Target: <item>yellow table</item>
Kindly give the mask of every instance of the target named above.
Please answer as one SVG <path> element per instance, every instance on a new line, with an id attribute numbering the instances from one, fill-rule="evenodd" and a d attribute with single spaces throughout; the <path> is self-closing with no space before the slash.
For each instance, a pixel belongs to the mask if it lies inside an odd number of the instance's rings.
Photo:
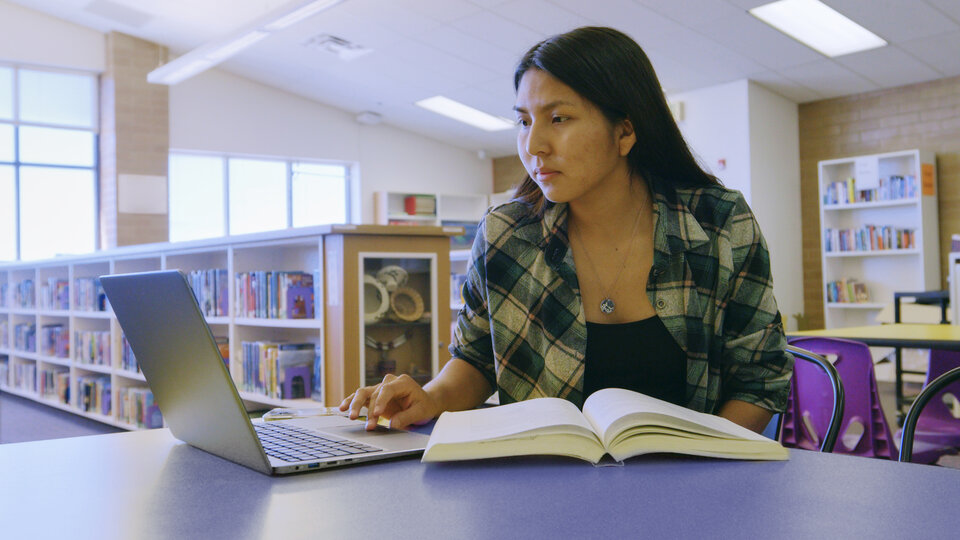
<path id="1" fill-rule="evenodd" d="M 800 331 L 788 333 L 788 337 L 798 337 L 802 336 L 843 338 L 859 341 L 871 346 L 893 347 L 897 349 L 896 360 L 896 379 L 895 383 L 897 414 L 898 420 L 902 420 L 904 400 L 902 385 L 902 365 L 899 350 L 903 348 L 960 350 L 960 326 L 948 324 L 895 323 L 891 324 Z"/>

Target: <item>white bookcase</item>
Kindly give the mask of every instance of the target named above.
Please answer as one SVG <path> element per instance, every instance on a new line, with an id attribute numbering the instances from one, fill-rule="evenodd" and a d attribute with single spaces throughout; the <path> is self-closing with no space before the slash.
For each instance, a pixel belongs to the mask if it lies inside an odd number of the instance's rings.
<path id="1" fill-rule="evenodd" d="M 139 429 L 136 425 L 124 421 L 118 405 L 120 390 L 128 387 L 147 388 L 143 374 L 122 367 L 122 332 L 108 305 L 101 311 L 94 306 L 86 310 L 80 301 L 78 283 L 85 278 L 95 278 L 105 274 L 176 269 L 184 271 L 226 269 L 228 298 L 227 315 L 206 317 L 215 337 L 229 339 L 230 372 L 248 408 L 287 407 L 315 407 L 322 404 L 310 399 L 279 399 L 241 389 L 243 379 L 242 342 L 260 340 L 316 343 L 323 352 L 323 368 L 318 386 L 323 389 L 325 405 L 339 404 L 345 383 L 356 384 L 355 380 L 331 381 L 329 372 L 339 376 L 346 370 L 336 363 L 356 364 L 357 358 L 328 358 L 325 318 L 329 319 L 329 307 L 325 301 L 325 290 L 332 285 L 326 282 L 324 244 L 327 237 L 360 234 L 376 239 L 370 234 L 386 231 L 393 237 L 404 238 L 406 228 L 342 225 L 334 225 L 179 243 L 151 244 L 41 261 L 9 263 L 0 263 L 0 390 L 122 428 Z M 250 318 L 237 315 L 237 274 L 254 271 L 296 271 L 316 274 L 320 281 L 314 288 L 314 319 Z M 76 386 L 78 378 L 84 376 L 104 376 L 110 381 L 110 414 L 81 410 Z M 109 353 L 101 362 L 84 362 L 75 344 L 75 332 L 108 333 Z M 69 334 L 69 354 L 61 357 L 44 353 L 40 346 L 42 327 L 60 324 Z M 67 374 L 71 392 L 68 401 L 62 402 L 58 395 L 41 395 L 41 372 L 51 370 Z M 64 309 L 43 304 L 41 287 L 50 280 L 69 283 L 69 300 Z M 431 287 L 420 292 L 439 306 L 449 302 L 447 286 L 434 279 Z M 16 341 L 16 328 L 25 329 L 34 324 L 35 346 L 29 347 Z M 428 238 L 424 229 L 418 226 L 407 250 L 415 252 L 419 249 L 418 238 Z M 447 257 L 448 236 L 435 228 L 432 234 L 444 249 L 442 256 Z M 337 276 L 331 274 L 330 279 L 343 279 L 342 269 Z M 437 270 L 449 271 L 446 263 Z M 450 318 L 440 317 L 445 325 Z M 30 294 L 17 294 L 22 289 Z M 342 321 L 333 326 L 344 327 Z"/>
<path id="2" fill-rule="evenodd" d="M 934 153 L 915 149 L 903 151 L 830 160 L 819 162 L 819 182 L 822 268 L 825 327 L 830 328 L 875 324 L 877 315 L 884 306 L 893 304 L 893 292 L 936 290 L 940 288 L 940 272 L 936 167 Z M 854 286 L 842 286 L 855 281 L 865 286 L 865 294 L 844 294 L 854 290 Z M 840 282 L 839 288 L 830 284 Z"/>

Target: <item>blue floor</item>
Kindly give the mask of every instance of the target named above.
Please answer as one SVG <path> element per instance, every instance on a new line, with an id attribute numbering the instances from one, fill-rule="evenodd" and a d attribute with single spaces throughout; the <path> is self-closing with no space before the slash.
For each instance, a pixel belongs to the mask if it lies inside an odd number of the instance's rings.
<path id="1" fill-rule="evenodd" d="M 11 443 L 121 432 L 126 430 L 121 429 L 34 402 L 24 398 L 0 391 L 0 443 Z"/>

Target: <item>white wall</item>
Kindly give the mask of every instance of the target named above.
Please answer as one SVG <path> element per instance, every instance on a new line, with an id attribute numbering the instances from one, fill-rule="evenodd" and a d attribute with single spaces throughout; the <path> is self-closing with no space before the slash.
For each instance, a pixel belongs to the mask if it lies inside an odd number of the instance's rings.
<path id="1" fill-rule="evenodd" d="M 799 145 L 798 108 L 797 104 L 751 81 L 749 87 L 749 108 L 752 208 L 763 231 L 771 254 L 771 265 L 775 283 L 775 292 L 785 324 L 792 330 L 796 324 L 793 314 L 804 311 L 801 223 Z"/>
<path id="2" fill-rule="evenodd" d="M 83 27 L 0 0 L 0 61 L 21 64 L 28 64 L 75 69 L 96 72 L 103 72 L 105 64 L 105 38 L 100 32 Z"/>
<path id="3" fill-rule="evenodd" d="M 170 148 L 222 152 L 295 157 L 355 162 L 359 165 L 360 178 L 359 209 L 361 222 L 373 223 L 373 192 L 379 190 L 440 192 L 445 193 L 491 193 L 493 188 L 492 159 L 480 159 L 472 152 L 387 125 L 363 126 L 357 123 L 352 114 L 219 70 L 212 70 L 172 87 L 170 93 Z"/>
<path id="4" fill-rule="evenodd" d="M 677 122 L 685 139 L 703 166 L 720 179 L 725 186 L 742 192 L 748 203 L 751 203 L 749 134 L 747 80 L 734 82 L 670 96 L 670 101 L 683 103 L 683 120 Z M 719 160 L 725 160 L 725 168 L 720 167 Z"/>
<path id="5" fill-rule="evenodd" d="M 792 314 L 803 311 L 802 274 L 802 253 L 800 217 L 799 129 L 797 105 L 751 81 L 741 80 L 735 82 L 670 96 L 670 102 L 683 102 L 684 118 L 678 124 L 688 144 L 704 165 L 728 187 L 741 191 L 756 216 L 767 242 L 770 253 L 774 290 L 784 323 L 788 329 L 794 329 L 797 323 Z M 723 170 L 717 161 L 722 159 L 727 163 Z"/>

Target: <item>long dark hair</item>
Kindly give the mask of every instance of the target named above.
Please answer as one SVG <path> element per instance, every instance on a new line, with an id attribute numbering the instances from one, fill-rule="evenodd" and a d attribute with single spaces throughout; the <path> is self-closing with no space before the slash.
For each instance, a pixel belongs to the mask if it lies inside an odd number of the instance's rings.
<path id="1" fill-rule="evenodd" d="M 598 107 L 609 121 L 615 124 L 625 119 L 632 123 L 637 140 L 627 157 L 630 173 L 649 179 L 658 178 L 679 187 L 687 187 L 719 184 L 717 178 L 702 169 L 687 146 L 671 114 L 658 79 L 648 57 L 634 40 L 618 30 L 602 27 L 582 27 L 544 40 L 532 47 L 523 57 L 515 70 L 514 83 L 516 91 L 524 74 L 531 68 L 542 70 L 565 84 Z M 528 175 L 517 189 L 515 198 L 527 204 L 535 214 L 541 215 L 547 202 L 537 184 Z"/>

